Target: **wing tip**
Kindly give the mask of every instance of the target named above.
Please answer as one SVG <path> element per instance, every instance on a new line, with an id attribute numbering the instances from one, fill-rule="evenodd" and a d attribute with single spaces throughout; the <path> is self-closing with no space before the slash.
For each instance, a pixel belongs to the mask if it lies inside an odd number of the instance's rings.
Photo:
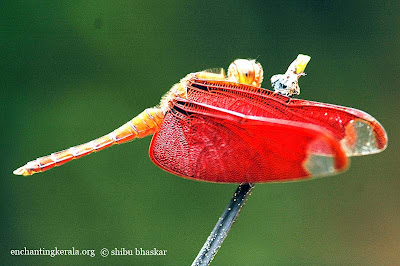
<path id="1" fill-rule="evenodd" d="M 357 119 L 353 120 L 346 126 L 345 131 L 345 137 L 341 141 L 342 145 L 346 151 L 347 156 L 359 156 L 379 153 L 385 150 L 387 146 L 388 142 L 387 134 L 384 128 L 378 121 L 371 117 L 371 121 L 366 120 L 362 119 Z"/>

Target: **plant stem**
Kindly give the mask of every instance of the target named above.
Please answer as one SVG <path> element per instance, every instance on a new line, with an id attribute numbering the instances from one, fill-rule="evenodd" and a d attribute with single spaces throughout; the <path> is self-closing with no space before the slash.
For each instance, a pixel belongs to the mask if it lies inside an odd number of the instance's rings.
<path id="1" fill-rule="evenodd" d="M 251 192 L 255 184 L 249 183 L 243 183 L 238 186 L 231 200 L 220 218 L 195 259 L 192 264 L 192 266 L 203 265 L 209 265 L 221 246 L 223 242 L 237 218 L 243 206 Z"/>

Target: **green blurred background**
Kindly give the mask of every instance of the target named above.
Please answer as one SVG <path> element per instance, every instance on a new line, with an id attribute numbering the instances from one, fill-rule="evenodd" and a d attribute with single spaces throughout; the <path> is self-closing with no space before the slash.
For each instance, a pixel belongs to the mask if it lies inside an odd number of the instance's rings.
<path id="1" fill-rule="evenodd" d="M 351 168 L 341 175 L 304 182 L 257 185 L 232 230 L 214 261 L 215 265 L 331 265 L 344 264 L 367 265 L 391 265 L 400 263 L 399 134 L 400 86 L 400 5 L 395 1 L 177 1 L 5 1 L 0 2 L 1 158 L 1 261 L 6 264 L 63 265 L 115 264 L 160 265 L 188 265 L 194 259 L 235 190 L 236 185 L 204 183 L 182 179 L 159 169 L 147 157 L 151 137 L 109 149 L 44 173 L 27 178 L 11 175 L 14 169 L 37 157 L 91 140 L 115 129 L 148 107 L 154 106 L 168 89 L 188 73 L 214 67 L 227 67 L 235 58 L 258 58 L 264 68 L 267 88 L 270 75 L 284 72 L 291 61 L 301 52 L 313 57 L 307 68 L 308 77 L 301 79 L 302 98 L 354 107 L 370 113 L 382 123 L 389 135 L 389 146 L 383 154 L 353 158 Z M 96 249 L 96 257 L 76 256 L 10 256 L 10 249 L 55 249 Z M 167 249 L 167 256 L 99 256 L 100 248 Z"/>

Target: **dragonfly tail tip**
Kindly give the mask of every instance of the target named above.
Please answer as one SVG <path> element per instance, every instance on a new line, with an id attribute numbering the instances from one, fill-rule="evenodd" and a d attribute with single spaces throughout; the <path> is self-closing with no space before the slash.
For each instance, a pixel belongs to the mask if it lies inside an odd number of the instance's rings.
<path id="1" fill-rule="evenodd" d="M 27 172 L 24 167 L 21 167 L 13 171 L 13 174 L 16 175 L 24 175 L 24 176 L 28 175 Z"/>

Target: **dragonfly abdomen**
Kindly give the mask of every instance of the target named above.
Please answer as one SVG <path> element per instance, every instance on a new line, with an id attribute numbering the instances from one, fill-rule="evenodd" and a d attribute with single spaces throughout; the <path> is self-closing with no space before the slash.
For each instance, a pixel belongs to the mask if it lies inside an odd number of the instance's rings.
<path id="1" fill-rule="evenodd" d="M 141 138 L 152 134 L 158 130 L 162 123 L 164 118 L 162 111 L 158 108 L 148 108 L 134 118 L 105 136 L 96 139 L 83 144 L 72 147 L 62 151 L 56 152 L 29 162 L 25 165 L 19 168 L 13 172 L 14 174 L 28 176 L 39 172 L 43 172 L 57 166 L 59 166 L 71 160 L 79 158 L 104 149 L 115 144 L 121 144 L 132 140 L 136 138 Z"/>

